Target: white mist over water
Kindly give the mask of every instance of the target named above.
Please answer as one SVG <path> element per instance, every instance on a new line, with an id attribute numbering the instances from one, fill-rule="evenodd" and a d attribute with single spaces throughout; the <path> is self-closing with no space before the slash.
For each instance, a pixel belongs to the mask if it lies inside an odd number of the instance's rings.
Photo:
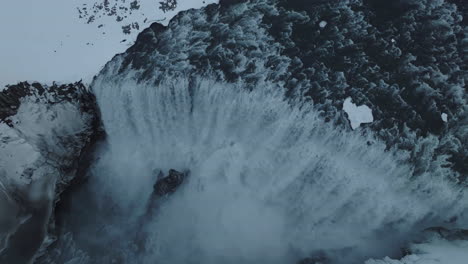
<path id="1" fill-rule="evenodd" d="M 161 84 L 137 83 L 130 77 L 113 81 L 101 76 L 93 84 L 108 137 L 108 145 L 94 169 L 96 197 L 105 208 L 112 201 L 120 218 L 105 226 L 118 239 L 131 239 L 128 235 L 144 229 L 146 250 L 134 263 L 293 263 L 302 257 L 307 257 L 323 250 L 328 253 L 339 263 L 351 263 L 375 256 L 398 254 L 400 247 L 411 231 L 418 231 L 428 225 L 436 225 L 466 209 L 466 198 L 456 186 L 444 178 L 442 173 L 424 174 L 415 179 L 405 153 L 385 150 L 385 146 L 371 137 L 340 130 L 321 120 L 311 105 L 285 101 L 279 88 L 267 83 L 259 85 L 252 91 L 245 90 L 242 84 L 229 84 L 207 80 L 191 80 L 180 78 L 165 81 Z M 171 168 L 178 170 L 190 170 L 189 180 L 162 204 L 153 218 L 143 226 L 136 224 L 144 213 L 156 178 L 152 171 L 161 169 L 165 171 Z M 129 249 L 124 247 L 115 251 Z"/>

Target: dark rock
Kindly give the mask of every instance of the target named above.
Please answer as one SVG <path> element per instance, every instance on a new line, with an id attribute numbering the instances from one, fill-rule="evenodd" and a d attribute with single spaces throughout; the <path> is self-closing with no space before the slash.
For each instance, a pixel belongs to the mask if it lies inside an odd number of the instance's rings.
<path id="1" fill-rule="evenodd" d="M 187 177 L 189 173 L 190 172 L 180 172 L 173 169 L 170 169 L 168 175 L 164 177 L 162 172 L 159 173 L 157 181 L 154 186 L 154 193 L 158 196 L 163 196 L 175 192 L 178 187 L 182 184 Z"/>
<path id="2" fill-rule="evenodd" d="M 319 256 L 321 257 L 312 257 L 303 259 L 296 263 L 299 264 L 324 264 L 329 263 L 328 259 L 325 257 Z"/>
<path id="3" fill-rule="evenodd" d="M 159 9 L 163 11 L 165 13 L 169 11 L 172 11 L 176 9 L 178 4 L 177 0 L 163 0 L 165 1 L 160 1 L 159 4 L 160 4 Z"/>
<path id="4" fill-rule="evenodd" d="M 440 227 L 433 227 L 425 229 L 424 231 L 427 235 L 437 234 L 439 237 L 449 241 L 458 240 L 468 240 L 468 230 L 464 229 L 450 229 L 443 227 L 438 226 Z"/>
<path id="5" fill-rule="evenodd" d="M 225 7 L 232 5 L 238 4 L 240 3 L 247 2 L 247 0 L 219 0 L 219 5 Z"/>

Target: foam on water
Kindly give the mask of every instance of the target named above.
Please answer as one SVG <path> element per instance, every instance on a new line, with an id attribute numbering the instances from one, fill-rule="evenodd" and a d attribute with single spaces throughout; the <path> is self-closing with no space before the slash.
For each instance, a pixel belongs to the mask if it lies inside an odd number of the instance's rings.
<path id="1" fill-rule="evenodd" d="M 352 263 L 373 256 L 397 255 L 403 242 L 411 233 L 427 226 L 438 224 L 466 209 L 466 198 L 460 189 L 445 178 L 444 170 L 413 177 L 413 168 L 403 151 L 385 151 L 385 146 L 374 138 L 342 130 L 324 122 L 310 104 L 285 100 L 279 88 L 267 83 L 261 84 L 252 91 L 245 90 L 242 84 L 229 84 L 207 80 L 172 79 L 157 85 L 150 83 L 137 83 L 127 76 L 114 82 L 102 77 L 95 80 L 93 87 L 97 97 L 108 138 L 108 144 L 93 170 L 95 185 L 95 198 L 108 207 L 111 200 L 120 219 L 106 224 L 115 236 L 122 238 L 137 229 L 138 218 L 143 214 L 155 180 L 153 170 L 186 169 L 191 171 L 189 181 L 164 203 L 150 222 L 143 226 L 147 250 L 135 263 L 289 263 L 322 251 L 333 256 L 336 262 Z"/>

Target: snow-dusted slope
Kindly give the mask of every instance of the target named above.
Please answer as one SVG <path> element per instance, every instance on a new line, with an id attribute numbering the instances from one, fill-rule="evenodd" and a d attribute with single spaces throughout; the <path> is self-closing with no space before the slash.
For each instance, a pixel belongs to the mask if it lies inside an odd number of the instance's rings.
<path id="1" fill-rule="evenodd" d="M 99 126 L 99 121 L 94 98 L 81 83 L 66 85 L 43 86 L 38 83 L 21 83 L 10 86 L 0 93 L 0 190 L 1 210 L 9 210 L 0 214 L 0 222 L 8 223 L 0 231 L 0 263 L 22 263 L 33 256 L 35 252 L 45 241 L 45 237 L 53 226 L 52 215 L 54 204 L 59 198 L 59 194 L 67 187 L 77 174 L 80 159 L 96 138 Z M 24 243 L 26 239 L 30 239 L 30 243 Z"/>

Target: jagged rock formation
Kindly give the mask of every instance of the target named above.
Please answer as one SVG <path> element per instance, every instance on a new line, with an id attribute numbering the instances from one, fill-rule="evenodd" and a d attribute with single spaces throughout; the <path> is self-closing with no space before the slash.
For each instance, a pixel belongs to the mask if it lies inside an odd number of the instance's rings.
<path id="1" fill-rule="evenodd" d="M 4 229 L 0 231 L 0 263 L 27 263 L 41 247 L 45 246 L 53 240 L 54 218 L 53 212 L 55 204 L 59 199 L 60 193 L 65 190 L 82 170 L 88 153 L 100 134 L 100 121 L 94 97 L 82 83 L 62 85 L 53 84 L 52 86 L 24 82 L 9 86 L 0 93 L 0 202 L 8 212 L 0 212 L 0 220 L 6 225 L 1 225 Z"/>
<path id="2" fill-rule="evenodd" d="M 153 186 L 153 191 L 149 199 L 145 215 L 142 219 L 142 223 L 148 223 L 153 217 L 154 213 L 158 211 L 161 201 L 160 203 L 161 198 L 167 197 L 175 192 L 184 182 L 189 175 L 189 171 L 182 172 L 172 169 L 171 168 L 166 176 L 161 170 L 158 174 L 156 182 Z"/>

